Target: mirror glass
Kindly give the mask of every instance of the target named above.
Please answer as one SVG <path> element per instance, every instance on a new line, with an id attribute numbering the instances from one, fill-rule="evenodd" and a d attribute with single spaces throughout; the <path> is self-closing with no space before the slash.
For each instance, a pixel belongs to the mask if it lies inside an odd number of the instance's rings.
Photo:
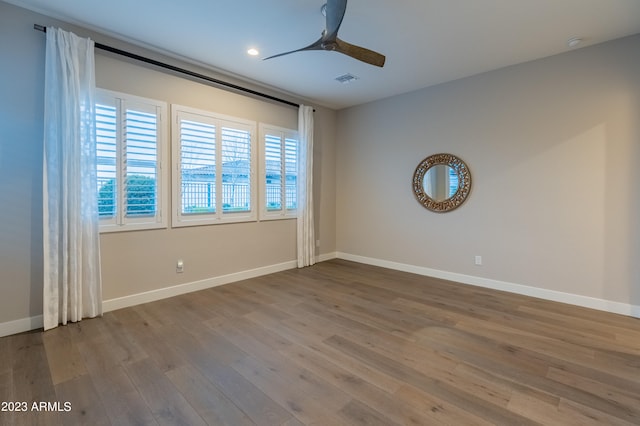
<path id="1" fill-rule="evenodd" d="M 458 189 L 458 177 L 456 171 L 451 167 L 440 163 L 429 168 L 425 174 L 423 185 L 426 194 L 437 202 L 440 202 L 453 197 Z"/>
<path id="2" fill-rule="evenodd" d="M 467 164 L 455 155 L 442 153 L 431 155 L 423 160 L 415 170 L 412 183 L 414 194 L 419 203 L 429 210 L 436 212 L 446 212 L 456 209 L 465 201 L 469 194 L 471 187 L 471 177 Z"/>

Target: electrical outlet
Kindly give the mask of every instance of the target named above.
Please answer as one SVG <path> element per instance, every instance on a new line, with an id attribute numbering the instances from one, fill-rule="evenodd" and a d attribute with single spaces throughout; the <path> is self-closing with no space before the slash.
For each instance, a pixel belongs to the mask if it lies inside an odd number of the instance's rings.
<path id="1" fill-rule="evenodd" d="M 476 255 L 475 258 L 475 265 L 479 266 L 482 265 L 482 256 L 478 255 Z"/>
<path id="2" fill-rule="evenodd" d="M 176 264 L 176 273 L 180 273 L 184 272 L 184 263 L 182 259 L 179 259 Z"/>

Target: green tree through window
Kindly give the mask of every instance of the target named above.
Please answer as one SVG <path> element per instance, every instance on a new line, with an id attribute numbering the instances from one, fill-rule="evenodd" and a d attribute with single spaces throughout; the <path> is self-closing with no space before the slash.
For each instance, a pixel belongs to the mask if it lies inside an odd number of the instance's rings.
<path id="1" fill-rule="evenodd" d="M 154 178 L 142 175 L 131 175 L 126 180 L 126 193 L 127 199 L 126 216 L 139 216 L 154 215 L 156 211 L 156 182 Z M 98 211 L 100 217 L 113 217 L 116 211 L 115 184 L 115 179 L 111 179 L 104 183 L 99 190 L 98 203 Z"/>

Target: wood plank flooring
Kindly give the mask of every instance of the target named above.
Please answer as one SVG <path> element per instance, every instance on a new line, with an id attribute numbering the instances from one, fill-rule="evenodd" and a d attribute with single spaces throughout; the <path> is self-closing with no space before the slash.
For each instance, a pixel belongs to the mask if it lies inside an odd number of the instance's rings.
<path id="1" fill-rule="evenodd" d="M 0 425 L 378 425 L 640 425 L 640 320 L 626 317 L 334 259 L 302 270 L 292 270 L 117 311 L 44 333 L 34 332 L 0 338 L 0 402 L 27 402 L 27 412 L 0 411 Z M 41 411 L 32 409 L 33 402 L 60 403 Z"/>

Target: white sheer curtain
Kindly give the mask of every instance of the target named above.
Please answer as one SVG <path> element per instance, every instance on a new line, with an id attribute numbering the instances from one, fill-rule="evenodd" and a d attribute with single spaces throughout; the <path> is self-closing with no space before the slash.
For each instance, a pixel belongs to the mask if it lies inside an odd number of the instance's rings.
<path id="1" fill-rule="evenodd" d="M 102 301 L 97 203 L 95 124 L 94 109 L 95 76 L 94 63 L 94 42 L 56 28 L 48 27 L 46 37 L 43 196 L 44 287 L 43 298 L 43 314 L 45 330 L 84 318 L 102 315 Z"/>
<path id="2" fill-rule="evenodd" d="M 315 241 L 313 207 L 313 135 L 314 129 L 313 112 L 313 108 L 309 106 L 300 105 L 298 117 L 299 149 L 298 176 L 297 175 L 298 195 L 297 240 L 297 263 L 299 268 L 315 264 Z"/>

